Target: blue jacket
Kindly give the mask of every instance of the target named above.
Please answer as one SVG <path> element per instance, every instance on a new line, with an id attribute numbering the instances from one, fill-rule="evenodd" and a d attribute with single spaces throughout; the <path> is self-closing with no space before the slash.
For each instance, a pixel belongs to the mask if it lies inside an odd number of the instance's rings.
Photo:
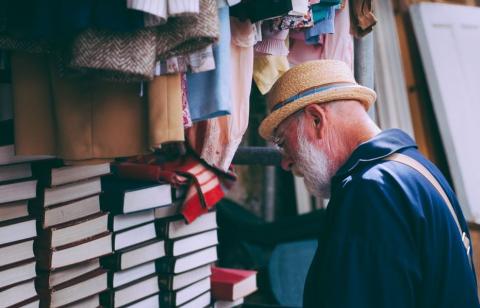
<path id="1" fill-rule="evenodd" d="M 381 159 L 395 152 L 403 153 L 422 163 L 439 181 L 452 203 L 463 229 L 467 231 L 467 225 L 453 191 L 438 169 L 419 153 L 413 140 L 399 129 L 385 131 L 359 146 L 332 179 L 331 197 L 319 241 L 319 246 L 307 276 L 304 294 L 304 307 L 340 307 L 368 308 L 377 307 L 419 307 L 452 308 L 479 307 L 475 274 L 470 264 L 455 222 L 442 198 L 431 184 L 416 170 L 403 164 Z"/>

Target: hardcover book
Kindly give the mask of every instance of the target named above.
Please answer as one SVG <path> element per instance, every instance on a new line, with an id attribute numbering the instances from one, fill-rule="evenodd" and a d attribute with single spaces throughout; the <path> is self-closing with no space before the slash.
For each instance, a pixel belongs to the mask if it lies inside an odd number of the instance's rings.
<path id="1" fill-rule="evenodd" d="M 115 289 L 105 292 L 100 295 L 101 304 L 106 307 L 121 307 L 139 300 L 150 296 L 159 292 L 160 290 L 157 277 L 154 275 L 131 283 Z"/>
<path id="2" fill-rule="evenodd" d="M 47 228 L 76 220 L 101 212 L 99 195 L 93 195 L 85 198 L 76 200 L 61 204 L 56 205 L 46 208 L 34 203 L 29 205 L 29 210 L 38 220 L 42 228 Z"/>
<path id="3" fill-rule="evenodd" d="M 177 291 L 165 291 L 160 293 L 161 301 L 161 306 L 164 305 L 168 307 L 176 307 L 186 303 L 191 300 L 210 290 L 210 277 L 208 277 Z"/>
<path id="4" fill-rule="evenodd" d="M 98 213 L 91 216 L 71 222 L 66 223 L 40 231 L 36 243 L 37 247 L 48 248 L 56 248 L 92 238 L 100 234 L 108 233 L 108 213 Z"/>
<path id="5" fill-rule="evenodd" d="M 101 190 L 101 185 L 100 178 L 94 178 L 77 182 L 54 187 L 48 188 L 44 188 L 39 190 L 38 198 L 38 202 L 45 207 L 49 207 L 53 205 L 64 203 L 84 198 L 90 196 L 100 194 Z"/>
<path id="6" fill-rule="evenodd" d="M 185 272 L 201 266 L 215 262 L 217 259 L 217 253 L 216 246 L 215 246 L 189 254 L 178 257 L 167 257 L 157 260 L 156 264 L 158 273 L 169 273 L 176 274 Z"/>
<path id="7" fill-rule="evenodd" d="M 172 239 L 180 238 L 210 230 L 217 229 L 216 216 L 216 212 L 211 212 L 203 215 L 199 217 L 193 222 L 188 224 L 184 219 L 179 219 L 171 221 L 158 221 L 157 223 L 159 226 L 159 232 L 165 236 L 165 238 Z"/>
<path id="8" fill-rule="evenodd" d="M 0 182 L 14 181 L 15 180 L 26 179 L 32 177 L 31 163 L 23 163 L 21 164 L 16 164 L 10 165 L 0 166 Z"/>
<path id="9" fill-rule="evenodd" d="M 0 290 L 19 283 L 27 281 L 32 279 L 36 277 L 35 264 L 35 259 L 30 259 L 22 262 L 18 264 L 13 267 L 3 268 L 5 269 L 0 269 Z"/>
<path id="10" fill-rule="evenodd" d="M 26 218 L 21 218 L 7 221 L 0 224 L 0 246 L 11 243 L 33 238 L 37 235 L 36 226 L 36 220 L 29 217 L 24 217 Z"/>
<path id="11" fill-rule="evenodd" d="M 149 209 L 143 211 L 126 214 L 110 215 L 109 224 L 109 229 L 114 232 L 125 230 L 136 226 L 144 224 L 148 222 L 151 222 L 155 220 L 154 209 Z"/>
<path id="12" fill-rule="evenodd" d="M 89 275 L 90 273 L 100 269 L 100 263 L 99 258 L 73 265 L 66 268 L 50 271 L 43 271 L 39 270 L 36 280 L 36 284 L 37 288 L 42 289 L 51 289 L 59 285 L 85 275 Z"/>
<path id="13" fill-rule="evenodd" d="M 28 201 L 29 200 L 24 200 L 20 201 L 15 201 L 13 202 L 0 204 L 0 223 L 6 221 L 20 218 L 29 216 Z"/>
<path id="14" fill-rule="evenodd" d="M 0 302 L 3 307 L 8 307 L 17 305 L 23 307 L 17 304 L 23 303 L 37 296 L 37 292 L 35 288 L 35 283 L 33 279 L 32 280 L 25 282 L 0 290 Z"/>
<path id="15" fill-rule="evenodd" d="M 146 224 L 129 229 L 124 231 L 116 232 L 113 236 L 114 247 L 114 251 L 118 251 L 125 248 L 140 244 L 140 243 L 148 241 L 156 238 L 157 236 L 155 225 L 153 222 Z"/>
<path id="16" fill-rule="evenodd" d="M 218 244 L 217 230 L 213 230 L 205 232 L 186 237 L 173 240 L 166 240 L 166 246 L 165 248 L 167 256 L 178 256 L 190 253 L 209 247 L 213 246 Z"/>
<path id="17" fill-rule="evenodd" d="M 211 278 L 212 282 L 212 293 L 214 298 L 218 300 L 231 301 L 235 301 L 248 295 L 256 291 L 257 290 L 256 277 L 256 271 L 233 269 L 216 267 L 212 267 L 212 274 Z"/>
<path id="18" fill-rule="evenodd" d="M 110 173 L 111 172 L 109 163 L 88 165 L 70 166 L 64 166 L 61 160 L 51 160 L 53 161 L 38 163 L 33 165 L 33 172 L 43 186 L 47 186 L 49 187 L 67 184 L 77 182 L 88 179 L 96 178 Z"/>
<path id="19" fill-rule="evenodd" d="M 50 290 L 39 290 L 40 302 L 41 300 L 41 306 L 46 307 L 61 307 L 71 303 L 77 302 L 106 290 L 108 288 L 107 283 L 107 273 L 102 268 L 90 273 L 90 274 L 59 285 Z"/>
<path id="20" fill-rule="evenodd" d="M 40 270 L 53 270 L 62 268 L 97 258 L 101 256 L 112 254 L 112 241 L 110 233 L 104 233 L 88 239 L 72 244 L 52 249 L 46 248 L 36 248 L 37 265 Z"/>
<path id="21" fill-rule="evenodd" d="M 172 196 L 172 188 L 170 184 L 147 183 L 138 181 L 123 180 L 112 177 L 102 178 L 102 186 L 104 190 L 101 203 L 104 209 L 114 214 L 125 214 L 158 207 L 170 205 L 173 201 Z"/>
<path id="22" fill-rule="evenodd" d="M 195 282 L 211 276 L 211 266 L 210 264 L 202 266 L 183 273 L 174 275 L 172 274 L 167 274 L 159 272 L 158 275 L 160 285 L 162 289 L 170 290 L 174 291 L 185 287 Z"/>
<path id="23" fill-rule="evenodd" d="M 19 181 L 7 182 L 0 185 L 0 203 L 7 203 L 15 201 L 25 200 L 35 198 L 36 196 L 37 180 L 21 180 Z"/>
<path id="24" fill-rule="evenodd" d="M 103 267 L 111 270 L 116 271 L 125 270 L 141 264 L 161 258 L 165 256 L 165 252 L 164 241 L 155 239 L 148 242 L 140 244 L 135 246 L 129 247 L 121 251 L 116 252 L 112 255 L 101 259 L 101 263 Z"/>
<path id="25" fill-rule="evenodd" d="M 34 242 L 33 237 L 29 239 L 1 246 L 0 247 L 0 268 L 13 266 L 23 261 L 34 258 Z"/>

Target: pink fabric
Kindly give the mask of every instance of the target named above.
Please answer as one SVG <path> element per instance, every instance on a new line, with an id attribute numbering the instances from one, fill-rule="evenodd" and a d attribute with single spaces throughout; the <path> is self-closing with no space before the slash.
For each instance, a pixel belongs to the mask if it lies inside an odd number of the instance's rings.
<path id="1" fill-rule="evenodd" d="M 344 61 L 350 66 L 353 72 L 354 66 L 353 68 L 354 60 L 353 62 L 354 50 L 353 37 L 350 33 L 350 20 L 348 4 L 349 1 L 345 1 L 345 8 L 341 10 L 337 11 L 335 18 L 335 34 L 326 34 L 323 45 L 324 49 L 321 55 L 320 59 L 335 59 Z"/>
<path id="2" fill-rule="evenodd" d="M 289 51 L 285 43 L 285 41 L 287 38 L 289 31 L 288 29 L 284 30 L 276 30 L 272 29 L 273 26 L 271 21 L 264 21 L 262 24 L 262 41 L 259 41 L 255 46 L 255 51 L 261 53 L 280 56 L 284 56 L 288 55 Z"/>
<path id="3" fill-rule="evenodd" d="M 214 118 L 208 120 L 195 123 L 187 132 L 187 139 L 190 146 L 206 163 L 222 171 L 227 171 L 230 165 L 236 151 L 248 126 L 249 106 L 249 100 L 253 71 L 253 46 L 255 43 L 255 28 L 249 21 L 241 22 L 232 17 L 231 20 L 231 55 L 232 99 L 232 106 L 231 115 Z"/>
<path id="4" fill-rule="evenodd" d="M 188 95 L 187 91 L 188 91 L 187 85 L 186 74 L 182 74 L 181 79 L 182 99 L 182 112 L 183 122 L 184 128 L 188 128 L 192 126 L 192 122 L 189 109 L 188 99 Z"/>
<path id="5" fill-rule="evenodd" d="M 353 69 L 353 38 L 350 32 L 350 19 L 349 14 L 348 1 L 346 1 L 345 9 L 337 10 L 335 18 L 335 34 L 327 34 L 321 35 L 319 45 L 308 45 L 305 43 L 303 31 L 290 31 L 290 52 L 288 56 L 289 63 L 293 66 L 312 60 L 325 59 L 334 59 L 344 61 Z"/>

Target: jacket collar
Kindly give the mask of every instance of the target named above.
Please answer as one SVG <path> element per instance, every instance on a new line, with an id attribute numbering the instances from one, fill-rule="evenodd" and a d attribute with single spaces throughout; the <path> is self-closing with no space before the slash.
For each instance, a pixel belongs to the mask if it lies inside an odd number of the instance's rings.
<path id="1" fill-rule="evenodd" d="M 344 165 L 342 165 L 335 175 L 334 178 L 342 177 L 350 173 L 358 166 L 367 162 L 371 162 L 382 159 L 396 152 L 409 148 L 416 148 L 417 146 L 411 137 L 399 129 L 390 129 L 384 131 L 367 141 L 359 145 L 353 152 Z"/>

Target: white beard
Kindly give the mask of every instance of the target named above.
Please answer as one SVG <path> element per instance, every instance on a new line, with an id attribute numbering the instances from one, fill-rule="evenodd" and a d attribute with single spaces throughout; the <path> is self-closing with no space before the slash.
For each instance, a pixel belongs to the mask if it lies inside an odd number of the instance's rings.
<path id="1" fill-rule="evenodd" d="M 326 199 L 330 198 L 331 179 L 333 176 L 332 171 L 333 169 L 330 161 L 324 151 L 320 150 L 307 140 L 303 128 L 303 123 L 299 123 L 298 132 L 298 142 L 299 148 L 296 157 L 294 167 L 294 174 L 297 173 L 303 175 L 305 184 L 309 192 L 313 195 L 317 197 Z"/>

